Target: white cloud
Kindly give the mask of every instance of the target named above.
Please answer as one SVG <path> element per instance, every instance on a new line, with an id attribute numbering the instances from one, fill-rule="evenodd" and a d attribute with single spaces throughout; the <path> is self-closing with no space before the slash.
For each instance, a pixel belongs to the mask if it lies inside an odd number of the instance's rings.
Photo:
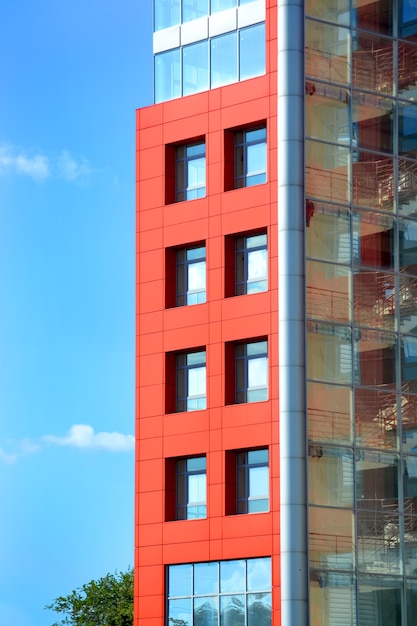
<path id="1" fill-rule="evenodd" d="M 65 180 L 73 181 L 84 178 L 90 174 L 92 170 L 87 159 L 83 158 L 77 162 L 70 154 L 67 150 L 63 150 L 58 159 L 58 175 Z"/>
<path id="2" fill-rule="evenodd" d="M 10 172 L 15 173 L 28 175 L 35 180 L 42 181 L 50 176 L 50 166 L 48 157 L 40 153 L 36 153 L 32 155 L 27 154 L 18 149 L 3 143 L 0 147 L 0 174 L 6 174 Z"/>
<path id="3" fill-rule="evenodd" d="M 17 455 L 8 453 L 4 450 L 0 448 L 0 461 L 5 462 L 3 463 L 9 464 L 14 463 L 17 458 Z"/>
<path id="4" fill-rule="evenodd" d="M 0 143 L 0 175 L 15 174 L 20 174 L 28 176 L 37 181 L 44 181 L 49 178 L 53 178 L 62 179 L 70 182 L 83 181 L 94 171 L 87 159 L 84 156 L 77 160 L 65 149 L 58 155 L 49 157 L 38 150 L 31 153 L 11 144 Z"/>
<path id="5" fill-rule="evenodd" d="M 70 446 L 79 448 L 100 449 L 113 452 L 126 451 L 130 451 L 134 449 L 134 439 L 133 435 L 128 435 L 116 432 L 99 432 L 95 433 L 93 428 L 89 425 L 83 424 L 75 424 L 70 428 L 65 436 L 48 435 L 43 438 L 47 443 L 60 446 Z"/>

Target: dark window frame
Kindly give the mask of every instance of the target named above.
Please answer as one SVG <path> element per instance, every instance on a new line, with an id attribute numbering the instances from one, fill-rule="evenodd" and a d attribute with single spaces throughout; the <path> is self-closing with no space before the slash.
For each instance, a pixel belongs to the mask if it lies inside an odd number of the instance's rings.
<path id="1" fill-rule="evenodd" d="M 176 496 L 175 520 L 205 519 L 207 516 L 207 464 L 205 455 L 180 458 L 176 459 L 175 464 Z M 206 484 L 205 499 L 204 501 L 189 502 L 190 492 L 190 478 L 194 476 L 204 476 Z M 204 460 L 204 466 L 193 468 L 188 468 L 190 462 Z M 196 514 L 192 514 L 192 509 L 197 509 Z"/>
<path id="2" fill-rule="evenodd" d="M 175 386 L 176 392 L 176 396 L 175 412 L 189 412 L 206 409 L 207 403 L 207 356 L 205 348 L 204 348 L 176 353 L 175 364 L 175 374 L 176 382 Z M 197 394 L 189 397 L 190 378 L 189 375 L 191 371 L 202 368 L 204 366 L 205 374 L 205 378 L 206 382 L 204 395 Z M 188 357 L 200 354 L 204 354 L 204 360 L 188 363 Z M 197 406 L 193 409 L 190 403 L 190 398 L 203 406 Z"/>

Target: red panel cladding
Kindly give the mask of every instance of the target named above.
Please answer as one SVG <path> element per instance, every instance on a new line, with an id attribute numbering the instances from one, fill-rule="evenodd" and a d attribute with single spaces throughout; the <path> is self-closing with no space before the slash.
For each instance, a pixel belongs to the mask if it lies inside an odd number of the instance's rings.
<path id="1" fill-rule="evenodd" d="M 136 341 L 137 435 L 135 524 L 135 626 L 165 626 L 165 567 L 170 564 L 268 555 L 272 557 L 273 579 L 273 626 L 280 624 L 279 591 L 279 491 L 278 400 L 277 370 L 278 364 L 277 274 L 276 89 L 276 0 L 267 0 L 267 75 L 247 81 L 145 108 L 137 112 L 137 335 Z M 270 451 L 270 512 L 251 515 L 236 515 L 236 450 L 267 446 Z M 269 399 L 264 402 L 234 405 L 234 342 L 267 336 L 269 347 Z M 268 292 L 234 297 L 234 234 L 266 230 L 268 234 Z M 254 124 L 266 120 L 268 143 L 268 183 L 234 190 L 234 129 Z M 205 454 L 207 462 L 207 519 L 175 521 L 176 498 L 175 457 Z M 207 354 L 207 409 L 188 413 L 175 413 L 175 352 L 202 346 Z M 176 249 L 197 242 L 206 243 L 207 302 L 192 306 L 176 307 Z M 175 145 L 206 138 L 206 198 L 175 203 Z"/>

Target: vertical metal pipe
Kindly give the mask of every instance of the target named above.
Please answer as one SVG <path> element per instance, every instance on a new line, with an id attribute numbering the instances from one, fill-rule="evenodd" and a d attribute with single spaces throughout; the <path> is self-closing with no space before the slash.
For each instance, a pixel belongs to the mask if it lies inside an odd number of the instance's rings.
<path id="1" fill-rule="evenodd" d="M 279 372 L 280 406 L 280 489 L 281 553 L 281 604 L 282 626 L 307 626 L 309 621 L 308 600 L 306 453 L 305 346 L 305 283 L 304 234 L 305 212 L 304 179 L 304 0 L 278 0 L 278 241 L 279 275 Z"/>

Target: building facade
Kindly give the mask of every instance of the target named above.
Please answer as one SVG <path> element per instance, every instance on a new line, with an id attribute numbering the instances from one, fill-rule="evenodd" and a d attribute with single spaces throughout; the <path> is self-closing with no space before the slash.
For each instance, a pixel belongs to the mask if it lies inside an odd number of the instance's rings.
<path id="1" fill-rule="evenodd" d="M 137 111 L 137 428 L 135 530 L 135 626 L 415 626 L 417 622 L 417 5 L 414 0 L 154 0 L 154 44 L 155 105 Z"/>

